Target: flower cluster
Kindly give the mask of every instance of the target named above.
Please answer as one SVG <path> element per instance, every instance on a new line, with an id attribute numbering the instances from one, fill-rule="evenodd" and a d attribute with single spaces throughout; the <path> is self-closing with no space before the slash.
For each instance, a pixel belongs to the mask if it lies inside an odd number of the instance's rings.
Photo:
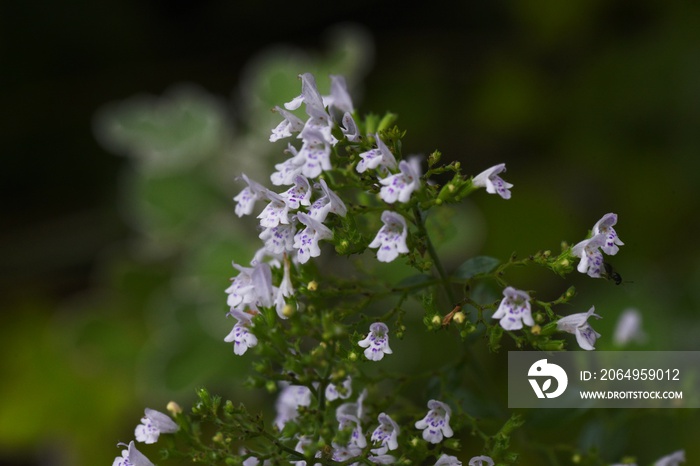
<path id="1" fill-rule="evenodd" d="M 161 433 L 174 433 L 178 431 L 179 427 L 170 417 L 163 413 L 146 407 L 145 412 L 145 416 L 141 419 L 141 423 L 135 429 L 135 436 L 137 441 L 150 444 L 156 443 Z M 128 445 L 121 443 L 118 446 L 124 445 L 128 448 L 122 451 L 122 456 L 114 459 L 113 466 L 153 466 L 153 463 L 148 460 L 142 453 L 137 450 L 133 440 Z"/>
<path id="2" fill-rule="evenodd" d="M 291 157 L 275 166 L 276 171 L 270 175 L 271 184 L 282 188 L 277 192 L 269 189 L 245 175 L 240 176 L 247 186 L 233 199 L 236 203 L 235 213 L 240 216 L 253 214 L 257 201 L 267 203 L 257 217 L 261 230 L 258 237 L 264 242 L 251 261 L 251 267 L 234 266 L 239 272 L 226 291 L 228 295 L 229 315 L 236 318 L 237 322 L 225 341 L 234 343 L 234 354 L 241 355 L 257 344 L 257 338 L 251 333 L 252 319 L 260 307 L 274 307 L 281 318 L 286 318 L 294 311 L 289 299 L 295 294 L 290 271 L 292 264 L 302 264 L 321 254 L 320 241 L 332 239 L 334 233 L 326 224 L 329 214 L 345 216 L 347 212 L 345 204 L 320 175 L 331 168 L 330 158 L 331 150 L 339 141 L 331 132 L 338 125 L 343 135 L 350 140 L 357 140 L 357 127 L 352 116 L 353 107 L 344 78 L 331 75 L 331 96 L 320 96 L 313 75 L 306 73 L 301 75 L 302 91 L 300 95 L 276 110 L 283 118 L 282 122 L 272 130 L 270 141 L 276 141 L 294 136 L 300 141 L 299 148 L 288 142 L 286 151 Z M 285 267 L 280 283 L 273 286 L 271 268 Z M 304 121 L 292 113 L 303 105 L 308 118 Z"/>
<path id="3" fill-rule="evenodd" d="M 346 431 L 350 433 L 347 443 L 341 444 L 332 441 L 332 456 L 334 461 L 346 461 L 360 456 L 369 443 L 362 426 L 366 421 L 364 402 L 368 392 L 364 389 L 355 402 L 345 402 L 336 407 L 336 419 L 338 423 L 338 431 Z M 368 459 L 376 464 L 392 464 L 397 459 L 391 453 L 399 448 L 398 438 L 401 432 L 400 426 L 389 414 L 382 412 L 377 417 L 377 423 L 369 438 L 370 449 Z M 415 427 L 423 431 L 423 437 L 427 442 L 438 444 L 445 438 L 454 435 L 450 425 L 451 408 L 441 401 L 430 400 L 428 404 L 429 411 L 425 417 L 415 423 Z M 286 423 L 295 420 L 298 416 L 298 408 L 310 405 L 313 394 L 307 387 L 288 385 L 279 394 L 276 405 L 277 413 L 275 424 L 280 431 L 285 427 Z M 304 449 L 309 447 L 310 439 L 304 436 L 298 436 L 295 450 L 300 453 L 304 453 Z M 346 379 L 348 395 L 352 392 L 351 379 Z M 480 465 L 480 459 L 489 457 L 476 457 L 471 460 L 476 465 Z M 325 403 L 331 403 L 336 400 L 327 398 Z M 305 463 L 304 461 L 294 461 L 298 464 Z M 446 458 L 440 458 L 444 462 Z"/>
<path id="4" fill-rule="evenodd" d="M 619 250 L 619 246 L 625 245 L 619 238 L 613 226 L 617 223 L 617 215 L 613 213 L 608 213 L 601 218 L 594 226 L 592 232 L 592 236 L 576 244 L 572 249 L 572 253 L 580 258 L 580 262 L 576 270 L 582 273 L 587 273 L 590 277 L 599 278 L 606 275 L 603 253 L 610 255 L 615 255 Z"/>

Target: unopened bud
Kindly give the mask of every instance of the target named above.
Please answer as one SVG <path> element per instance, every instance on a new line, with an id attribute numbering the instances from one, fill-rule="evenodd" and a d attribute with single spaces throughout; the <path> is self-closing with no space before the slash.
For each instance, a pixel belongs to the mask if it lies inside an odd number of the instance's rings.
<path id="1" fill-rule="evenodd" d="M 290 317 L 295 313 L 295 309 L 292 305 L 288 304 L 285 304 L 282 311 L 282 315 L 286 317 Z"/>
<path id="2" fill-rule="evenodd" d="M 307 284 L 307 289 L 310 291 L 316 291 L 318 287 L 318 284 L 314 279 Z"/>
<path id="3" fill-rule="evenodd" d="M 431 324 L 436 327 L 440 326 L 442 324 L 442 320 L 439 315 L 434 315 L 431 320 Z"/>
<path id="4" fill-rule="evenodd" d="M 541 326 L 536 324 L 537 325 L 532 326 L 531 331 L 533 335 L 539 335 L 542 329 Z"/>
<path id="5" fill-rule="evenodd" d="M 453 319 L 457 324 L 461 324 L 465 322 L 466 316 L 463 312 L 459 311 L 454 314 Z"/>
<path id="6" fill-rule="evenodd" d="M 166 409 L 174 416 L 178 415 L 178 414 L 182 413 L 182 408 L 174 401 L 170 401 L 167 405 Z"/>

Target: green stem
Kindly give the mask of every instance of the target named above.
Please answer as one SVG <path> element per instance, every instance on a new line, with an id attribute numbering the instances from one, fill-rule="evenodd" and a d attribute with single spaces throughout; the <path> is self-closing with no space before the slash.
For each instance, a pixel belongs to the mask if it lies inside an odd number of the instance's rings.
<path id="1" fill-rule="evenodd" d="M 451 286 L 449 276 L 447 275 L 428 233 L 426 228 L 422 213 L 418 207 L 419 206 L 414 206 L 413 211 L 417 226 L 421 235 L 425 238 L 428 253 L 431 258 L 439 276 L 442 284 L 445 290 L 451 305 L 458 303 Z"/>

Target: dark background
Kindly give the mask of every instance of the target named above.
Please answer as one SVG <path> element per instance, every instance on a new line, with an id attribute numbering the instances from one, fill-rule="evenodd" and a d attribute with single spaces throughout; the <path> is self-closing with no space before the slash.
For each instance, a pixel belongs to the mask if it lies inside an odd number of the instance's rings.
<path id="1" fill-rule="evenodd" d="M 498 162 L 508 163 L 507 180 L 515 184 L 512 202 L 481 198 L 482 216 L 490 227 L 482 251 L 505 258 L 514 250 L 530 253 L 539 248 L 557 249 L 561 240 L 578 241 L 601 215 L 612 210 L 620 215 L 619 233 L 627 245 L 615 265 L 627 282 L 609 301 L 618 313 L 624 307 L 645 305 L 660 334 L 652 343 L 662 349 L 696 349 L 697 280 L 700 276 L 698 238 L 700 77 L 700 6 L 687 2 L 639 1 L 553 1 L 433 3 L 415 6 L 363 1 L 307 4 L 214 1 L 107 1 L 6 2 L 0 9 L 0 104 L 4 167 L 0 174 L 5 208 L 0 243 L 2 286 L 0 317 L 3 335 L 3 400 L 35 411 L 10 410 L 0 417 L 0 464 L 94 464 L 95 451 L 111 449 L 85 439 L 72 443 L 42 418 L 68 416 L 67 426 L 89 422 L 90 412 L 52 412 L 50 401 L 40 402 L 45 390 L 67 390 L 40 366 L 45 354 L 60 350 L 51 339 L 63 330 L 55 314 L 75 315 L 86 310 L 63 304 L 92 290 L 113 288 L 114 283 L 94 271 L 106 251 L 136 235 L 118 205 L 130 161 L 104 150 L 92 133 L 93 115 L 103 104 L 141 93 L 160 94 L 177 82 L 193 82 L 215 95 L 232 100 L 249 59 L 274 44 L 287 44 L 323 53 L 331 27 L 348 22 L 364 28 L 375 43 L 372 64 L 362 86 L 361 110 L 399 113 L 401 127 L 409 130 L 406 143 L 425 153 L 439 148 L 447 160 L 460 159 L 472 174 Z M 582 293 L 607 297 L 613 290 L 581 280 Z M 115 431 L 128 432 L 131 421 L 124 421 L 98 439 L 101 443 Z M 95 422 L 104 424 L 117 413 L 104 412 Z M 167 274 L 167 263 L 144 275 Z M 231 119 L 241 125 L 246 117 L 231 110 Z M 138 316 L 138 307 L 125 307 Z"/>

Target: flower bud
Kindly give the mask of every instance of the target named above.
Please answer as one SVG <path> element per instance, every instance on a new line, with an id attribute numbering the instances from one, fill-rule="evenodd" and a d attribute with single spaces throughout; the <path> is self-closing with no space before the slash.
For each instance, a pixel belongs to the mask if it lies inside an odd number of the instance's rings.
<path id="1" fill-rule="evenodd" d="M 459 311 L 460 312 L 456 312 L 453 316 L 453 320 L 458 324 L 461 324 L 465 322 L 466 316 L 463 312 Z"/>
<path id="2" fill-rule="evenodd" d="M 178 414 L 182 413 L 182 408 L 174 401 L 170 401 L 167 405 L 166 409 L 174 416 L 178 415 Z"/>
<path id="3" fill-rule="evenodd" d="M 312 292 L 317 290 L 318 286 L 318 284 L 314 279 L 307 284 L 307 289 Z"/>

